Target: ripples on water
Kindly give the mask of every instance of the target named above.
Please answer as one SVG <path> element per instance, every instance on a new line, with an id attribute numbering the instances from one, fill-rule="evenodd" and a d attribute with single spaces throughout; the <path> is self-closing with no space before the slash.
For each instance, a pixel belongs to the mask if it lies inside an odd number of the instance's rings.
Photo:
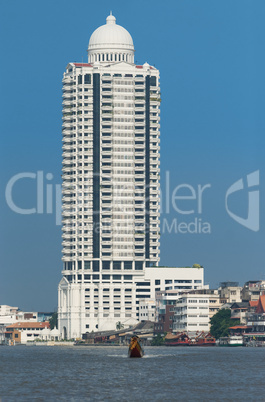
<path id="1" fill-rule="evenodd" d="M 38 400 L 39 401 L 55 401 L 59 400 L 76 401 L 222 401 L 265 401 L 264 368 L 265 348 L 220 348 L 216 347 L 192 348 L 177 347 L 173 348 L 161 347 L 146 347 L 144 359 L 127 359 L 127 348 L 111 347 L 77 347 L 17 346 L 15 347 L 0 347 L 0 394 L 1 402 Z"/>

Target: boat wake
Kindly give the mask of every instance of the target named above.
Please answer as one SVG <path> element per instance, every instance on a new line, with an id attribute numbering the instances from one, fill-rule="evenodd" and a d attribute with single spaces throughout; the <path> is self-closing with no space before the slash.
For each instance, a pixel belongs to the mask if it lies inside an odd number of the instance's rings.
<path id="1" fill-rule="evenodd" d="M 160 358 L 174 356 L 173 354 L 165 354 L 167 355 L 163 354 L 156 354 L 154 355 L 144 355 L 143 358 Z"/>
<path id="2" fill-rule="evenodd" d="M 166 357 L 164 358 L 175 356 L 172 354 L 163 354 L 147 355 L 146 354 L 141 358 L 145 359 L 154 358 L 161 358 Z M 110 357 L 119 358 L 128 358 L 128 355 L 124 354 L 109 354 L 106 356 Z"/>
<path id="3" fill-rule="evenodd" d="M 112 355 L 106 355 L 109 357 L 126 358 L 128 358 L 127 353 L 126 355 L 114 354 L 116 355 L 110 354 Z"/>

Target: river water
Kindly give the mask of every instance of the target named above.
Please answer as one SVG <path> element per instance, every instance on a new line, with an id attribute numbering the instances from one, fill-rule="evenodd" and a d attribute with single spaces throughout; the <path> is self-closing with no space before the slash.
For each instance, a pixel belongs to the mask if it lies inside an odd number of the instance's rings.
<path id="1" fill-rule="evenodd" d="M 127 348 L 123 347 L 14 346 L 16 347 L 0 346 L 0 402 L 10 401 L 118 401 L 265 401 L 265 348 L 177 347 L 146 347 L 144 359 L 128 359 L 127 354 Z"/>

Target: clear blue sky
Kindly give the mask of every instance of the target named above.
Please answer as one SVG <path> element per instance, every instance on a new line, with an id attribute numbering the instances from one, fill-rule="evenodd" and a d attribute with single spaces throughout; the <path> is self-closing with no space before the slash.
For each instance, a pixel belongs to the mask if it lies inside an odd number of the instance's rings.
<path id="1" fill-rule="evenodd" d="M 211 225 L 211 234 L 164 233 L 161 228 L 161 265 L 188 266 L 200 262 L 205 268 L 205 281 L 215 288 L 223 280 L 245 281 L 255 279 L 264 279 L 264 249 L 265 131 L 265 1 L 238 0 L 132 1 L 54 1 L 13 0 L 0 2 L 1 58 L 1 117 L 0 224 L 0 304 L 14 305 L 27 310 L 54 310 L 57 305 L 57 286 L 60 279 L 61 263 L 61 228 L 55 225 L 55 214 L 20 215 L 10 210 L 5 201 L 5 189 L 9 180 L 17 173 L 42 171 L 53 174 L 52 185 L 60 184 L 61 164 L 61 81 L 63 72 L 68 62 L 88 60 L 86 50 L 90 36 L 97 27 L 103 24 L 111 8 L 119 24 L 128 29 L 134 40 L 137 62 L 154 64 L 161 71 L 161 181 L 164 206 L 166 170 L 170 173 L 171 192 L 178 185 L 187 184 L 195 189 L 200 185 L 212 185 L 203 193 L 202 213 L 198 214 L 195 200 L 177 200 L 178 208 L 186 211 L 194 209 L 194 213 L 183 215 L 171 209 L 171 213 L 162 213 L 161 222 L 189 223 L 197 218 Z M 225 207 L 225 195 L 228 188 L 238 180 L 257 170 L 260 170 L 260 229 L 256 232 L 240 225 L 227 214 Z M 36 206 L 36 187 L 33 180 L 20 181 L 14 188 L 14 200 L 20 207 L 29 208 Z M 239 216 L 247 218 L 248 198 L 247 189 L 230 196 L 229 209 Z M 181 190 L 183 195 L 192 194 L 187 188 Z"/>

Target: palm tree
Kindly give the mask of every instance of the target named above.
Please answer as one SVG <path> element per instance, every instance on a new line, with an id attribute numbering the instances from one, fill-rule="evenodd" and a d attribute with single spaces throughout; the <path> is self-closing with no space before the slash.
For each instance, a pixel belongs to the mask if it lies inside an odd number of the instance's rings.
<path id="1" fill-rule="evenodd" d="M 120 330 L 124 328 L 124 326 L 119 320 L 116 324 L 116 330 Z"/>

